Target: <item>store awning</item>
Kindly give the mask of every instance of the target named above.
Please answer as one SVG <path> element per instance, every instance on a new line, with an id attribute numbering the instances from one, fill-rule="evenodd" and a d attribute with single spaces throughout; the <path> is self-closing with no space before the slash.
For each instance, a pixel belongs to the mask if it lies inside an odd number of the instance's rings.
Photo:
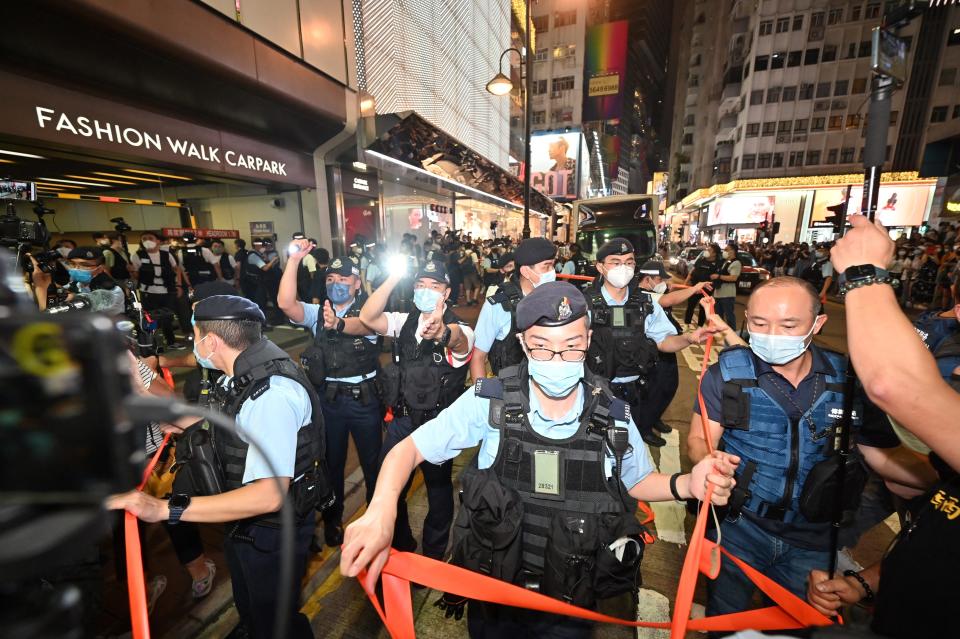
<path id="1" fill-rule="evenodd" d="M 516 177 L 413 112 L 377 116 L 377 130 L 388 129 L 364 151 L 364 162 L 389 172 L 412 171 L 440 181 L 444 187 L 483 201 L 523 210 L 523 182 Z M 532 212 L 547 215 L 553 212 L 556 206 L 553 200 L 532 188 L 530 207 Z"/>

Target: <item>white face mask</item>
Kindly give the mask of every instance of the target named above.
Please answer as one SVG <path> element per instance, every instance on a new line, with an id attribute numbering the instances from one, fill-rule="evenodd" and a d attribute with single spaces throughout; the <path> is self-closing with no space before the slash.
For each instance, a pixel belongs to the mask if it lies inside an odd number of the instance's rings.
<path id="1" fill-rule="evenodd" d="M 653 292 L 659 294 L 664 294 L 667 290 L 667 282 L 660 282 L 653 287 Z"/>
<path id="2" fill-rule="evenodd" d="M 545 273 L 539 273 L 539 280 L 533 283 L 534 288 L 538 287 L 543 284 L 555 281 L 556 279 L 556 272 L 552 270 Z"/>
<path id="3" fill-rule="evenodd" d="M 624 264 L 612 268 L 606 271 L 605 279 L 613 286 L 618 289 L 626 287 L 633 278 L 635 273 L 634 267 Z"/>
<path id="4" fill-rule="evenodd" d="M 157 244 L 155 241 L 149 240 L 143 240 L 141 243 L 144 249 L 148 250 L 148 251 L 153 249 L 156 248 Z"/>

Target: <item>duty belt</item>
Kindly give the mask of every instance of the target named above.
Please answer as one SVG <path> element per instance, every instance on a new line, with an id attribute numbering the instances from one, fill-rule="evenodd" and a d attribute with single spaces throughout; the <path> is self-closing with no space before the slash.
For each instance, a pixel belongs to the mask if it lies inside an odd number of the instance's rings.
<path id="1" fill-rule="evenodd" d="M 375 384 L 375 378 L 370 378 L 357 383 L 353 383 L 333 381 L 326 381 L 323 393 L 324 399 L 328 402 L 332 402 L 337 395 L 347 395 L 360 402 L 366 405 L 370 403 L 371 399 L 377 396 Z"/>

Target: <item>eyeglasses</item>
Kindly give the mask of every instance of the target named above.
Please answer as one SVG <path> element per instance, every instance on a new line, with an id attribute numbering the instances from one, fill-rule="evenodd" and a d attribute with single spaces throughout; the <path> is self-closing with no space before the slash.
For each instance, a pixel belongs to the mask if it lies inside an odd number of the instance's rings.
<path id="1" fill-rule="evenodd" d="M 553 360 L 555 356 L 559 355 L 562 361 L 569 362 L 583 362 L 588 351 L 579 349 L 570 349 L 562 351 L 556 351 L 545 348 L 528 348 L 528 352 L 531 359 L 544 362 Z"/>

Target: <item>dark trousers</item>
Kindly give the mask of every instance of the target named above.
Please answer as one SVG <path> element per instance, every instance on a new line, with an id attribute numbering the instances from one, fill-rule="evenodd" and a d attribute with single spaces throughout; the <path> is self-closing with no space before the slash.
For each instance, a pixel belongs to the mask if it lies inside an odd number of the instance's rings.
<path id="1" fill-rule="evenodd" d="M 716 312 L 729 326 L 735 330 L 737 325 L 736 322 L 735 307 L 736 297 L 715 297 L 716 305 Z"/>
<path id="2" fill-rule="evenodd" d="M 499 639 L 507 637 L 527 637 L 541 639 L 587 639 L 591 637 L 594 623 L 586 620 L 536 611 L 471 601 L 468 605 L 467 619 L 469 636 L 473 639 Z"/>
<path id="3" fill-rule="evenodd" d="M 330 400 L 325 397 L 325 388 L 318 387 L 325 424 L 326 448 L 326 460 L 329 478 L 336 497 L 336 503 L 322 514 L 326 525 L 340 526 L 344 508 L 344 478 L 349 436 L 353 437 L 364 479 L 367 504 L 373 495 L 380 463 L 382 417 L 380 404 L 375 396 L 367 397 L 367 404 L 344 393 L 339 393 Z"/>
<path id="4" fill-rule="evenodd" d="M 279 612 L 276 607 L 280 585 L 280 528 L 257 525 L 241 526 L 241 533 L 246 539 L 228 536 L 224 548 L 231 576 L 234 601 L 241 621 L 245 625 L 253 639 L 272 639 L 275 616 Z M 285 613 L 290 617 L 286 637 L 301 639 L 313 637 L 309 621 L 299 610 L 300 585 L 306 571 L 307 555 L 315 524 L 315 519 L 311 516 L 296 524 L 293 581 L 290 585 L 292 589 L 291 608 Z"/>
<path id="5" fill-rule="evenodd" d="M 428 512 L 423 525 L 423 538 L 422 549 L 425 556 L 436 559 L 442 559 L 446 552 L 454 511 L 454 494 L 452 480 L 452 459 L 440 465 L 427 462 L 420 463 L 428 498 Z M 412 481 L 412 475 L 401 493 L 398 504 L 393 546 L 399 549 L 410 549 L 414 547 L 415 541 L 410 527 L 406 501 L 406 496 Z M 383 443 L 382 456 L 386 456 L 392 448 L 415 430 L 410 417 L 396 417 L 388 424 L 386 436 Z"/>
<path id="6" fill-rule="evenodd" d="M 642 410 L 632 413 L 635 422 L 640 430 L 652 428 L 661 418 L 673 399 L 678 389 L 679 381 L 677 354 L 660 352 L 657 366 L 653 370 L 648 380 L 646 391 L 647 400 Z"/>
<path id="7" fill-rule="evenodd" d="M 611 382 L 610 386 L 613 393 L 617 398 L 621 399 L 629 404 L 632 418 L 637 428 L 640 433 L 650 432 L 652 426 L 651 415 L 649 383 L 641 387 L 638 380 L 633 382 L 619 383 Z M 656 376 L 656 368 L 650 376 Z"/>
<path id="8" fill-rule="evenodd" d="M 684 316 L 684 320 L 685 324 L 691 324 L 695 309 L 698 313 L 698 325 L 703 326 L 706 321 L 705 312 L 702 307 L 699 306 L 699 302 L 702 300 L 703 296 L 699 294 L 695 294 L 688 299 L 687 305 Z"/>
<path id="9" fill-rule="evenodd" d="M 155 318 L 168 344 L 175 341 L 173 322 L 173 317 L 177 310 L 176 299 L 175 294 L 159 294 L 142 292 L 141 295 L 141 302 L 145 311 L 163 310 L 167 312 L 157 314 Z"/>
<path id="10" fill-rule="evenodd" d="M 197 559 L 202 555 L 204 551 L 202 542 L 197 524 L 190 522 L 182 521 L 175 525 L 170 525 L 164 521 L 164 527 L 170 538 L 179 562 L 183 565 L 185 565 Z"/>

